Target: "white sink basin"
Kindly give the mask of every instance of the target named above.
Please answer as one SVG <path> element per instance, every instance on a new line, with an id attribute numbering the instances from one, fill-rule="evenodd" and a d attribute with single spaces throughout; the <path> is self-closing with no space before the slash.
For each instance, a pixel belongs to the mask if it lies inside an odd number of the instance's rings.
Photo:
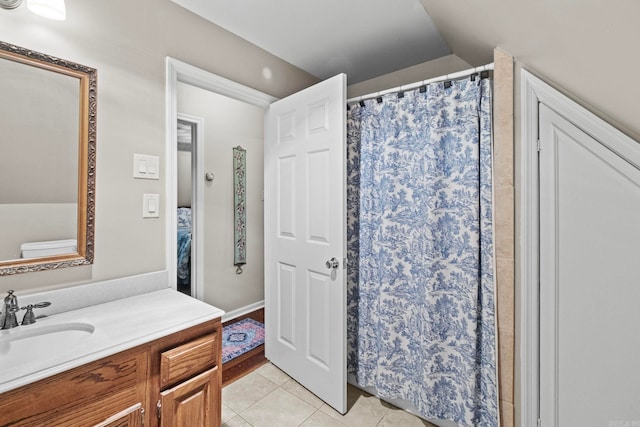
<path id="1" fill-rule="evenodd" d="M 37 358 L 57 359 L 66 357 L 78 347 L 82 345 L 85 340 L 93 334 L 95 328 L 92 324 L 83 322 L 69 322 L 56 324 L 19 326 L 13 329 L 0 331 L 0 360 L 4 368 L 21 365 Z"/>

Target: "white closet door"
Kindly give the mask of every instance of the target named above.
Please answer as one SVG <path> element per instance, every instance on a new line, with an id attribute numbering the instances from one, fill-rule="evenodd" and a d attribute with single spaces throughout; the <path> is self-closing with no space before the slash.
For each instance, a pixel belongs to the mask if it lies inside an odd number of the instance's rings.
<path id="1" fill-rule="evenodd" d="M 540 406 L 542 427 L 640 426 L 640 170 L 545 106 L 540 105 L 540 342 Z"/>
<path id="2" fill-rule="evenodd" d="M 346 251 L 346 148 L 346 75 L 339 75 L 272 104 L 267 112 L 265 122 L 265 297 L 266 357 L 342 414 L 346 411 L 346 270 L 343 262 Z"/>

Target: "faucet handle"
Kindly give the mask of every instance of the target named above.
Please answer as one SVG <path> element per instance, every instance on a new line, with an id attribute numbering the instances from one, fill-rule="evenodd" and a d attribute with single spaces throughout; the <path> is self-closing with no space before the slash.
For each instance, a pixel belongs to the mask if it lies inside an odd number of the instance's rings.
<path id="1" fill-rule="evenodd" d="M 35 308 L 42 308 L 50 306 L 52 304 L 49 302 L 43 302 L 35 304 L 30 304 L 25 307 L 21 307 L 22 310 L 27 310 L 24 316 L 21 325 L 27 325 L 35 323 L 36 319 L 33 310 Z"/>
<path id="2" fill-rule="evenodd" d="M 33 304 L 33 308 L 43 308 L 47 307 L 51 305 L 51 302 L 40 302 L 42 303 Z"/>

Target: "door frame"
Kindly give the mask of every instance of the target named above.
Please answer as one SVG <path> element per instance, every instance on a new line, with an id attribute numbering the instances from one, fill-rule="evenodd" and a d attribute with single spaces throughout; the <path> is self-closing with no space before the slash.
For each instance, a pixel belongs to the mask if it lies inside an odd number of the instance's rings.
<path id="1" fill-rule="evenodd" d="M 516 423 L 523 427 L 536 427 L 539 416 L 540 391 L 539 386 L 540 372 L 539 283 L 540 279 L 539 256 L 540 251 L 539 164 L 537 143 L 539 138 L 539 103 L 545 105 L 630 163 L 640 168 L 640 164 L 631 159 L 640 157 L 640 145 L 635 141 L 568 97 L 525 70 L 521 70 L 520 101 L 522 122 L 520 127 L 520 143 L 516 145 L 516 154 L 519 158 L 518 165 L 521 171 L 516 176 L 517 203 L 516 208 L 516 279 L 519 283 L 516 287 L 516 307 L 519 313 L 516 317 L 516 390 L 520 391 L 516 407 L 521 407 Z"/>
<path id="2" fill-rule="evenodd" d="M 178 118 L 177 105 L 177 84 L 181 82 L 266 109 L 277 98 L 168 56 L 166 56 L 166 89 L 165 94 L 166 114 L 165 175 L 165 214 L 166 218 L 165 227 L 165 252 L 166 268 L 169 275 L 168 280 L 171 288 L 177 289 L 177 212 L 175 208 L 177 204 L 177 131 L 176 123 Z M 196 235 L 195 240 L 203 245 L 196 248 L 197 256 L 197 272 L 202 270 L 204 254 L 204 243 L 202 238 Z M 194 296 L 201 300 L 204 298 L 204 283 L 201 289 L 197 289 Z M 195 171 L 197 179 L 203 178 L 204 170 Z M 200 223 L 197 233 L 202 234 L 204 224 Z M 203 209 L 203 203 L 196 202 L 197 209 Z M 203 220 L 204 212 L 195 216 Z M 196 280 L 202 281 L 202 272 Z M 202 141 L 202 149 L 200 153 L 204 151 L 204 141 Z M 205 196 L 203 191 L 199 196 Z"/>

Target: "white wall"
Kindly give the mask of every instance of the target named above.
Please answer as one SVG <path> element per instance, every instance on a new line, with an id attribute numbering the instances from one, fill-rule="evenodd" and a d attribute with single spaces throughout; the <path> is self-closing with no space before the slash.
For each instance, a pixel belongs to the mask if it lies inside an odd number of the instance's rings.
<path id="1" fill-rule="evenodd" d="M 491 61 L 493 48 L 499 47 L 514 57 L 520 66 L 532 72 L 637 140 L 640 140 L 640 122 L 636 119 L 640 113 L 640 85 L 635 83 L 640 65 L 640 56 L 636 54 L 640 31 L 637 20 L 640 15 L 640 2 L 632 0 L 609 2 L 594 0 L 556 0 L 534 1 L 490 0 L 479 2 L 457 2 L 434 0 L 420 0 L 454 53 L 474 66 Z"/>
<path id="2" fill-rule="evenodd" d="M 204 118 L 204 155 L 205 171 L 214 173 L 215 179 L 209 182 L 200 177 L 204 186 L 205 209 L 204 252 L 204 300 L 228 312 L 264 300 L 263 223 L 263 152 L 264 110 L 254 106 L 183 83 L 178 83 L 178 112 Z M 237 275 L 234 263 L 233 148 L 239 145 L 246 149 L 246 199 L 247 263 L 243 268 L 244 273 Z"/>
<path id="3" fill-rule="evenodd" d="M 0 9 L 0 40 L 90 66 L 98 69 L 97 143 L 95 260 L 94 265 L 0 277 L 0 293 L 13 288 L 18 294 L 37 289 L 69 286 L 165 269 L 165 218 L 142 219 L 142 193 L 158 193 L 162 204 L 166 200 L 164 167 L 159 181 L 133 180 L 133 153 L 159 156 L 161 166 L 165 161 L 165 57 L 170 56 L 278 97 L 294 92 L 315 82 L 315 78 L 249 43 L 200 18 L 168 0 L 114 0 L 104 1 L 66 0 L 67 21 L 50 21 L 30 13 L 24 5 L 14 10 Z M 263 74 L 263 68 L 269 68 L 272 72 Z"/>
<path id="4" fill-rule="evenodd" d="M 419 64 L 352 85 L 348 86 L 348 98 L 371 94 L 372 93 L 432 78 L 471 68 L 469 64 L 455 55 L 453 54 Z"/>

